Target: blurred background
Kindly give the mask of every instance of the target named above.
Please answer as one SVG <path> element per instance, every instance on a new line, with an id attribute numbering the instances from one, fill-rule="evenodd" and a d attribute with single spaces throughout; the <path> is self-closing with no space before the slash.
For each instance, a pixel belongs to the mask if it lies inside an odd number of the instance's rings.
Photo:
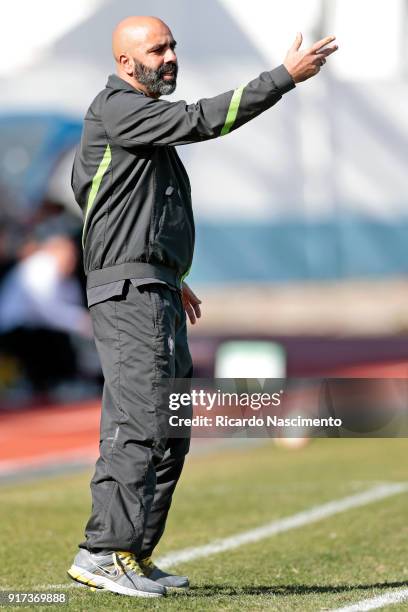
<path id="1" fill-rule="evenodd" d="M 136 13 L 157 15 L 169 24 L 178 43 L 179 71 L 178 88 L 171 98 L 192 101 L 230 90 L 281 63 L 298 30 L 303 32 L 305 46 L 328 34 L 335 34 L 340 48 L 318 76 L 285 95 L 280 104 L 226 138 L 178 148 L 191 178 L 197 227 L 196 258 L 188 282 L 203 301 L 203 318 L 189 331 L 196 377 L 229 376 L 405 376 L 408 372 L 408 296 L 406 240 L 408 226 L 406 153 L 408 142 L 406 103 L 408 88 L 407 0 L 274 0 L 208 0 L 204 3 L 153 1 L 73 0 L 69 3 L 15 1 L 3 7 L 0 66 L 0 382 L 2 438 L 0 474 L 63 461 L 89 462 L 95 458 L 102 378 L 86 309 L 80 243 L 82 219 L 70 189 L 71 166 L 86 109 L 114 70 L 110 46 L 112 28 L 124 17 Z"/>

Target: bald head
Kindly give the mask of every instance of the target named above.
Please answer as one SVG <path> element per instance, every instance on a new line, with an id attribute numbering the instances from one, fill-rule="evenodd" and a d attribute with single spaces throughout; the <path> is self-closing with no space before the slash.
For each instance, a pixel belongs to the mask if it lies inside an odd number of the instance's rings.
<path id="1" fill-rule="evenodd" d="M 118 75 L 135 87 L 150 96 L 155 98 L 173 92 L 176 86 L 177 70 L 177 58 L 174 50 L 176 43 L 170 30 L 164 22 L 156 17 L 144 16 L 132 16 L 126 18 L 119 23 L 114 30 L 112 40 L 112 47 Z"/>
<path id="2" fill-rule="evenodd" d="M 120 55 L 124 53 L 134 53 L 135 49 L 142 48 L 147 44 L 152 37 L 171 35 L 169 28 L 163 21 L 155 17 L 145 16 L 132 16 L 124 19 L 117 25 L 113 32 L 112 42 L 113 54 L 116 62 L 120 62 Z"/>

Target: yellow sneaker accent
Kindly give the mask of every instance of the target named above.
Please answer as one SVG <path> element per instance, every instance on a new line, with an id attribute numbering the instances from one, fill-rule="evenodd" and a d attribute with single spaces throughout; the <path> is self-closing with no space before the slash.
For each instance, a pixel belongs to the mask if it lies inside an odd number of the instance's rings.
<path id="1" fill-rule="evenodd" d="M 122 563 L 122 572 L 123 570 L 123 564 L 127 568 L 133 571 L 140 576 L 144 576 L 142 569 L 136 559 L 133 553 L 125 551 L 117 551 L 114 555 L 115 565 L 119 570 Z"/>
<path id="2" fill-rule="evenodd" d="M 69 569 L 67 573 L 76 581 L 91 587 L 99 588 L 97 584 L 91 580 L 88 579 L 83 576 L 79 573 L 76 572 L 71 569 Z"/>
<path id="3" fill-rule="evenodd" d="M 145 557 L 144 559 L 140 559 L 139 562 L 140 567 L 141 567 L 145 574 L 146 576 L 146 570 L 148 570 L 147 574 L 148 573 L 152 573 L 151 572 L 157 568 L 153 562 L 151 557 Z"/>

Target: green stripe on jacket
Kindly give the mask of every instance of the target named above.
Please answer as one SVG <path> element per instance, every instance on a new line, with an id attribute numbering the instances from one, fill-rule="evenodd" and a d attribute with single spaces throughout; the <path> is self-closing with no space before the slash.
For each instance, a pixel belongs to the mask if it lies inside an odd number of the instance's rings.
<path id="1" fill-rule="evenodd" d="M 84 247 L 86 225 L 89 214 L 94 202 L 98 192 L 104 175 L 110 164 L 112 159 L 110 145 L 108 144 L 105 150 L 104 155 L 94 176 L 92 182 L 91 189 L 89 193 L 86 210 L 84 216 L 84 221 L 82 237 L 82 244 Z"/>
<path id="2" fill-rule="evenodd" d="M 221 136 L 228 134 L 232 128 L 236 120 L 242 95 L 244 90 L 244 85 L 234 91 L 230 104 L 227 115 L 225 123 L 221 131 Z"/>

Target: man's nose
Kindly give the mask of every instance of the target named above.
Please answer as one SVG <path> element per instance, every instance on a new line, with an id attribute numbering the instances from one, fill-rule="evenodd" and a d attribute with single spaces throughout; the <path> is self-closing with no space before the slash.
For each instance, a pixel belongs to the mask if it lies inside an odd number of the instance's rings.
<path id="1" fill-rule="evenodd" d="M 164 56 L 164 63 L 172 62 L 176 63 L 177 61 L 177 57 L 175 51 L 169 48 L 166 52 Z"/>

